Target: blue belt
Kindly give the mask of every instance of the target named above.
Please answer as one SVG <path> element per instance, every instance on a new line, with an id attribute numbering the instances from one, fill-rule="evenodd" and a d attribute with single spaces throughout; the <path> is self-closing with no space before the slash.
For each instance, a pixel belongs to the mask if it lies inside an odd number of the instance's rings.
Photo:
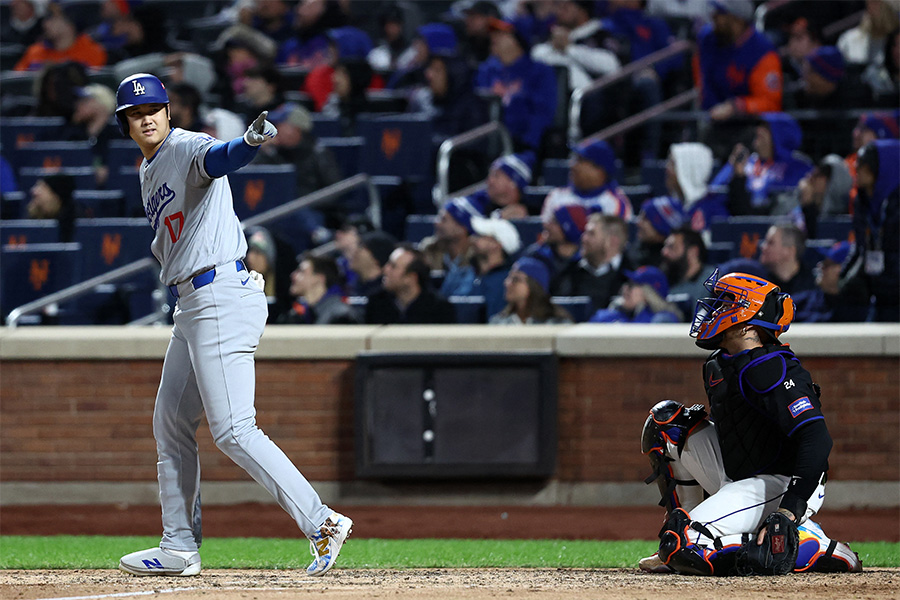
<path id="1" fill-rule="evenodd" d="M 216 274 L 216 268 L 212 268 L 194 277 L 190 281 L 194 290 L 201 288 L 213 282 Z M 179 298 L 180 296 L 178 289 L 178 284 L 168 286 L 169 290 L 175 298 Z M 236 260 L 234 264 L 237 272 L 247 269 L 242 260 Z"/>

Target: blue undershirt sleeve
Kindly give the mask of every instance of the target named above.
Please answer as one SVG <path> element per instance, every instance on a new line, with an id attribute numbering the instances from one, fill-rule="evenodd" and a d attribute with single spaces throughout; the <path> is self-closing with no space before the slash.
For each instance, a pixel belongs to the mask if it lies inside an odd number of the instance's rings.
<path id="1" fill-rule="evenodd" d="M 213 178 L 218 178 L 237 170 L 251 162 L 258 151 L 258 147 L 251 146 L 244 142 L 243 137 L 239 137 L 227 142 L 221 142 L 210 147 L 204 158 L 204 167 L 208 175 Z"/>

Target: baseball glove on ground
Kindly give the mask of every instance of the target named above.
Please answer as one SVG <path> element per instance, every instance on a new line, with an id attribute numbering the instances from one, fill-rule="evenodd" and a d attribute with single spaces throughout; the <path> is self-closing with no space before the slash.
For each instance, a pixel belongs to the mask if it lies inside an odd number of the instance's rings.
<path id="1" fill-rule="evenodd" d="M 758 545 L 756 535 L 741 545 L 735 556 L 735 569 L 738 574 L 743 576 L 752 575 L 781 575 L 793 572 L 799 549 L 799 536 L 796 524 L 784 513 L 776 511 L 767 517 L 760 530 L 765 529 L 766 533 L 762 544 Z"/>

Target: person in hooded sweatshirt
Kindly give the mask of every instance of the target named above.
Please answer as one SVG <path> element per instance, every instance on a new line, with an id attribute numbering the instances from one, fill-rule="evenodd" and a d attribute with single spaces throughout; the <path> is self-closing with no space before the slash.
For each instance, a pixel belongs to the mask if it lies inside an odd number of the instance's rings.
<path id="1" fill-rule="evenodd" d="M 702 234 L 706 243 L 710 242 L 709 225 L 715 217 L 728 217 L 727 198 L 721 194 L 713 194 L 709 192 L 708 182 L 712 172 L 714 160 L 712 150 L 704 144 L 695 142 L 671 144 L 668 159 L 666 164 L 665 183 L 669 196 L 680 201 L 691 229 Z"/>
<path id="2" fill-rule="evenodd" d="M 858 194 L 854 201 L 853 222 L 856 244 L 853 256 L 842 270 L 842 276 L 858 276 L 867 282 L 874 302 L 871 320 L 882 322 L 900 322 L 900 237 L 897 233 L 900 229 L 900 174 L 897 167 L 900 162 L 900 139 L 874 140 L 861 148 L 858 155 L 857 172 Z"/>
<path id="3" fill-rule="evenodd" d="M 446 139 L 472 129 L 487 122 L 488 118 L 486 105 L 476 96 L 472 83 L 472 73 L 464 59 L 450 52 L 431 53 L 424 71 L 426 85 L 415 89 L 408 104 L 408 112 L 424 112 L 431 118 L 434 138 L 439 143 Z"/>
<path id="4" fill-rule="evenodd" d="M 329 39 L 326 33 L 329 29 L 345 26 L 348 19 L 337 0 L 303 0 L 297 4 L 294 35 L 278 47 L 276 61 L 278 65 L 303 67 L 309 69 L 329 62 Z"/>
<path id="5" fill-rule="evenodd" d="M 771 215 L 780 194 L 793 189 L 813 167 L 809 159 L 796 151 L 802 141 L 802 130 L 794 118 L 784 113 L 763 113 L 755 130 L 752 155 L 741 142 L 735 146 L 726 164 L 713 179 L 710 185 L 728 185 L 728 208 L 731 215 Z"/>

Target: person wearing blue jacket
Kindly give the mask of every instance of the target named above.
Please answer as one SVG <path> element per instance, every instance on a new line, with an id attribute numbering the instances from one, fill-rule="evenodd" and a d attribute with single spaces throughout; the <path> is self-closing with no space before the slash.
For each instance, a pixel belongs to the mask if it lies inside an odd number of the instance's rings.
<path id="1" fill-rule="evenodd" d="M 500 97 L 503 105 L 503 120 L 512 137 L 517 150 L 539 150 L 544 133 L 552 124 L 557 106 L 557 92 L 556 77 L 552 68 L 532 60 L 527 51 L 527 42 L 518 34 L 513 23 L 493 18 L 490 22 L 491 36 L 491 57 L 481 64 L 476 75 L 476 88 L 484 89 Z"/>
<path id="2" fill-rule="evenodd" d="M 767 215 L 772 213 L 779 193 L 793 190 L 799 182 L 814 167 L 809 159 L 797 151 L 802 141 L 802 131 L 796 120 L 786 113 L 763 113 L 756 128 L 752 154 L 740 143 L 735 146 L 728 161 L 710 183 L 711 186 L 728 186 L 728 207 L 731 215 Z"/>

